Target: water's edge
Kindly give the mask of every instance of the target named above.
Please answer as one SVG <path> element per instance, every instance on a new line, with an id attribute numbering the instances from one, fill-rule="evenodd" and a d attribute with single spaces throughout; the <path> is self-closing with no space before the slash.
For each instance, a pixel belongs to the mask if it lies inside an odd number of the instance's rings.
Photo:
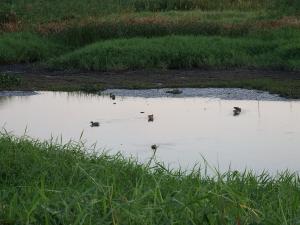
<path id="1" fill-rule="evenodd" d="M 185 88 L 175 89 L 163 88 L 161 89 L 141 89 L 137 90 L 121 89 L 108 89 L 100 93 L 103 94 L 113 94 L 117 96 L 130 97 L 156 98 L 163 97 L 174 97 L 178 98 L 189 97 L 198 97 L 217 98 L 225 100 L 253 100 L 276 101 L 283 101 L 288 100 L 276 94 L 270 94 L 269 92 L 256 90 L 252 90 L 236 88 Z M 179 90 L 178 94 L 167 93 L 173 90 Z"/>

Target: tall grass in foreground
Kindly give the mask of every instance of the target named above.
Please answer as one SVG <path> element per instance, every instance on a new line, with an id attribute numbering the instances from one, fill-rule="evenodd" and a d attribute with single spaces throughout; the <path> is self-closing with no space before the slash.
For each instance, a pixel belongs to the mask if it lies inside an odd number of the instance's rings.
<path id="1" fill-rule="evenodd" d="M 262 68 L 277 69 L 300 70 L 300 46 L 298 41 L 299 33 L 286 29 L 276 33 L 269 33 L 259 36 L 260 35 L 237 38 L 232 38 L 217 36 L 169 36 L 165 37 L 148 39 L 144 38 L 120 39 L 95 43 L 50 61 L 49 65 L 56 68 L 73 68 L 104 71 L 109 70 L 145 69 L 149 68 L 172 69 L 201 68 Z"/>
<path id="2" fill-rule="evenodd" d="M 286 172 L 271 176 L 267 172 L 257 175 L 249 171 L 229 171 L 225 173 L 216 172 L 214 176 L 209 176 L 201 169 L 185 173 L 181 171 L 172 171 L 159 164 L 152 166 L 142 165 L 133 160 L 125 159 L 119 154 L 110 156 L 104 153 L 98 156 L 85 154 L 80 144 L 67 144 L 63 145 L 52 142 L 41 142 L 22 138 L 18 139 L 7 135 L 0 135 L 0 224 L 139 224 L 265 224 L 298 224 L 300 220 L 300 182 L 298 174 Z"/>

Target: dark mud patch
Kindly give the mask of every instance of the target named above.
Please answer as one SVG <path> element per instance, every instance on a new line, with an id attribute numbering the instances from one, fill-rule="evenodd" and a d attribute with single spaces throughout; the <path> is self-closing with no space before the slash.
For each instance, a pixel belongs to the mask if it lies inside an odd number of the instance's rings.
<path id="1" fill-rule="evenodd" d="M 300 71 L 294 72 L 290 71 L 260 70 L 243 69 L 221 70 L 207 70 L 203 69 L 187 70 L 148 70 L 107 72 L 87 71 L 56 71 L 44 69 L 35 66 L 24 64 L 19 65 L 0 66 L 0 72 L 8 72 L 22 77 L 22 84 L 14 90 L 28 90 L 32 91 L 37 90 L 62 91 L 77 91 L 96 92 L 107 89 L 140 89 L 165 88 L 241 88 L 262 90 L 288 98 L 300 98 Z"/>

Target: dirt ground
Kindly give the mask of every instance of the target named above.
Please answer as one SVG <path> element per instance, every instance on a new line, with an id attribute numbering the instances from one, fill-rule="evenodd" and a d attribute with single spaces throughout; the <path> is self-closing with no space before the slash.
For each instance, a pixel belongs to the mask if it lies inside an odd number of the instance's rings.
<path id="1" fill-rule="evenodd" d="M 289 97 L 300 98 L 300 71 L 294 72 L 288 71 L 260 70 L 241 69 L 223 70 L 208 70 L 204 69 L 188 70 L 148 70 L 108 72 L 82 71 L 53 71 L 37 68 L 31 65 L 26 65 L 4 65 L 0 66 L 0 72 L 12 74 L 21 78 L 21 84 L 16 87 L 5 88 L 15 90 L 37 90 L 76 91 L 84 91 L 91 92 L 101 90 L 108 88 L 127 88 L 131 89 L 148 88 L 175 87 L 231 87 L 252 88 L 269 91 L 273 93 L 277 93 Z"/>

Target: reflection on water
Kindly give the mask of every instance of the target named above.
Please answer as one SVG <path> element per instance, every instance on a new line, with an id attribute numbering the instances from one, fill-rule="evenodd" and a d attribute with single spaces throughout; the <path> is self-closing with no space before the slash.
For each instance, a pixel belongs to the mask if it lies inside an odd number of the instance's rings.
<path id="1" fill-rule="evenodd" d="M 22 98 L 24 100 L 30 96 L 21 96 L 23 97 L 17 96 L 0 96 L 0 109 L 4 107 L 5 105 L 6 104 L 7 104 L 11 101 L 13 101 L 17 98 Z"/>
<path id="2" fill-rule="evenodd" d="M 208 160 L 211 164 L 217 166 L 222 170 L 226 170 L 230 165 L 232 169 L 241 169 L 249 168 L 259 171 L 266 169 L 273 172 L 284 169 L 299 170 L 300 147 L 300 102 L 278 101 L 250 101 L 222 100 L 196 97 L 192 98 L 151 98 L 117 97 L 115 101 L 106 96 L 82 95 L 65 93 L 43 92 L 39 95 L 20 97 L 0 97 L 0 126 L 4 124 L 6 129 L 18 135 L 23 134 L 26 127 L 30 136 L 45 139 L 49 139 L 51 135 L 56 136 L 62 135 L 65 141 L 72 139 L 78 140 L 82 131 L 90 144 L 97 142 L 97 147 L 114 152 L 120 151 L 127 156 L 132 155 L 138 157 L 140 161 L 147 161 L 152 154 L 151 145 L 158 144 L 157 158 L 175 168 L 180 165 L 184 168 L 190 168 L 197 162 L 202 161 L 202 156 Z M 241 114 L 236 117 L 232 117 L 232 109 L 236 105 L 243 109 Z M 100 121 L 100 127 L 90 127 L 90 121 Z M 149 123 L 147 117 L 150 113 L 154 115 L 154 122 Z"/>

